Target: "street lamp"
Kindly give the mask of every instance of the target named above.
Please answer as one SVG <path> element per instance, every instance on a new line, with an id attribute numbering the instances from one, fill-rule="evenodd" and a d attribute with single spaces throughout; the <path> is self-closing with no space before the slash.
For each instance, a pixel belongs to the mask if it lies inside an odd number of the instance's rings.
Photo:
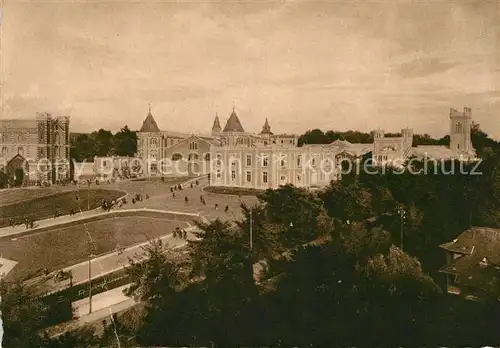
<path id="1" fill-rule="evenodd" d="M 405 209 L 401 207 L 396 211 L 399 213 L 400 217 L 400 246 L 401 250 L 403 250 L 404 234 L 403 230 L 406 218 L 406 211 L 404 210 Z"/>

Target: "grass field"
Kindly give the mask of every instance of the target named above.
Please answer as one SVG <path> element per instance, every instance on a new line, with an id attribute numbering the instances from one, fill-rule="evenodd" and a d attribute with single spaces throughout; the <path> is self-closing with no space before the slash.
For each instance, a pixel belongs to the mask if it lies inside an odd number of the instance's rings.
<path id="1" fill-rule="evenodd" d="M 5 258 L 19 262 L 8 277 L 23 278 L 29 275 L 32 276 L 44 268 L 53 271 L 87 260 L 88 256 L 89 233 L 96 246 L 95 254 L 99 255 L 116 250 L 117 246 L 125 247 L 146 241 L 150 238 L 158 237 L 172 232 L 177 226 L 183 228 L 187 227 L 187 223 L 183 221 L 154 217 L 138 216 L 128 216 L 126 217 L 117 217 L 70 226 L 61 228 L 57 227 L 47 231 L 13 239 L 5 239 L 0 242 L 0 254 Z"/>
<path id="2" fill-rule="evenodd" d="M 57 186 L 59 187 L 41 188 L 23 188 L 7 189 L 0 191 L 0 206 L 3 206 L 21 202 L 23 201 L 40 198 L 46 196 L 66 191 L 74 190 L 76 188 L 73 186 Z"/>
<path id="3" fill-rule="evenodd" d="M 0 207 L 0 227 L 4 227 L 9 226 L 9 219 L 14 217 L 20 219 L 24 216 L 37 220 L 53 217 L 57 210 L 61 216 L 69 214 L 72 209 L 78 212 L 96 208 L 100 206 L 103 200 L 112 200 L 124 196 L 125 192 L 121 191 L 100 189 L 83 189 L 78 191 L 73 191 L 61 192 L 11 204 Z"/>
<path id="4" fill-rule="evenodd" d="M 204 188 L 204 191 L 217 194 L 228 195 L 254 196 L 256 196 L 264 192 L 265 190 L 249 188 L 229 187 L 208 186 Z"/>

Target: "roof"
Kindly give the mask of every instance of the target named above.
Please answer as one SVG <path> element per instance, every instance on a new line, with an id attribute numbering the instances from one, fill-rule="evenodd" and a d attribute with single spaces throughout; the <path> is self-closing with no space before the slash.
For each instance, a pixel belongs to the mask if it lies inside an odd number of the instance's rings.
<path id="1" fill-rule="evenodd" d="M 264 124 L 262 128 L 261 134 L 274 134 L 271 132 L 271 128 L 268 121 L 267 116 Z"/>
<path id="2" fill-rule="evenodd" d="M 245 132 L 238 117 L 235 112 L 234 108 L 233 107 L 233 111 L 230 116 L 226 123 L 225 128 L 224 126 L 223 132 Z"/>
<path id="3" fill-rule="evenodd" d="M 419 157 L 424 157 L 440 159 L 444 159 L 456 157 L 455 153 L 446 146 L 432 145 L 420 145 L 412 148 L 412 155 Z"/>
<path id="4" fill-rule="evenodd" d="M 454 259 L 439 271 L 457 276 L 457 283 L 485 290 L 491 290 L 500 275 L 500 229 L 487 228 L 481 227 L 474 227 L 465 231 L 454 240 L 439 246 L 443 249 L 463 256 Z"/>
<path id="5" fill-rule="evenodd" d="M 160 132 L 160 130 L 150 111 L 149 112 L 141 127 L 140 132 Z"/>
<path id="6" fill-rule="evenodd" d="M 342 146 L 348 146 L 352 145 L 351 143 L 345 140 L 342 140 L 339 139 L 335 140 L 335 141 L 331 143 L 331 145 Z"/>
<path id="7" fill-rule="evenodd" d="M 37 128 L 37 121 L 34 117 L 33 119 L 4 119 L 0 120 L 0 128 L 14 129 L 33 128 Z"/>
<path id="8" fill-rule="evenodd" d="M 221 129 L 220 122 L 217 114 L 216 114 L 213 125 L 212 130 L 215 130 L 220 131 Z"/>

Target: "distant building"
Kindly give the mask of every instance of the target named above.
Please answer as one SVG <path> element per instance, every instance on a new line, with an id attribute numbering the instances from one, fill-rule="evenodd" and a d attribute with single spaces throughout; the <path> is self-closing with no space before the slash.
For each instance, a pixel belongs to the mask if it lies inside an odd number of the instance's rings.
<path id="1" fill-rule="evenodd" d="M 480 299 L 491 296 L 500 297 L 500 229 L 478 227 L 474 227 L 465 231 L 452 241 L 439 246 L 446 252 L 447 264 L 439 271 L 446 275 L 447 289 L 448 293 L 462 296 L 469 299 Z"/>
<path id="2" fill-rule="evenodd" d="M 70 120 L 68 116 L 54 117 L 47 113 L 38 113 L 35 119 L 8 119 L 0 120 L 0 167 L 18 184 L 31 185 L 41 182 L 55 183 L 60 180 L 70 180 L 70 147 L 69 130 Z"/>
<path id="3" fill-rule="evenodd" d="M 416 147 L 412 147 L 413 137 L 413 131 L 410 129 L 403 129 L 401 137 L 385 137 L 383 130 L 378 130 L 374 131 L 374 145 L 372 157 L 374 163 L 383 165 L 390 163 L 402 164 L 407 159 L 412 156 L 421 159 L 449 160 L 454 159 L 467 161 L 476 159 L 476 154 L 471 141 L 472 113 L 470 108 L 465 107 L 462 113 L 454 109 L 450 109 L 449 120 L 450 118 L 450 146 L 422 145 Z"/>

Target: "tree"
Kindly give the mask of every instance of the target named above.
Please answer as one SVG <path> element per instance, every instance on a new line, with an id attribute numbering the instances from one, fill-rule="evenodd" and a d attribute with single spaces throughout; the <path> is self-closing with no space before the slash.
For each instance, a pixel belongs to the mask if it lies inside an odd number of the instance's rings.
<path id="1" fill-rule="evenodd" d="M 120 131 L 115 134 L 114 139 L 115 147 L 115 151 L 116 155 L 121 156 L 125 156 L 132 157 L 136 154 L 137 150 L 137 137 L 136 133 L 130 130 L 126 124 Z"/>
<path id="2" fill-rule="evenodd" d="M 182 271 L 183 262 L 179 259 L 178 254 L 168 249 L 168 245 L 164 245 L 160 238 L 156 240 L 151 240 L 149 244 L 143 247 L 143 252 L 138 261 L 129 257 L 129 266 L 126 271 L 131 280 L 131 286 L 126 289 L 127 296 L 132 296 L 139 300 L 149 302 L 153 299 L 159 297 L 169 297 L 180 287 L 184 285 L 185 281 Z"/>

